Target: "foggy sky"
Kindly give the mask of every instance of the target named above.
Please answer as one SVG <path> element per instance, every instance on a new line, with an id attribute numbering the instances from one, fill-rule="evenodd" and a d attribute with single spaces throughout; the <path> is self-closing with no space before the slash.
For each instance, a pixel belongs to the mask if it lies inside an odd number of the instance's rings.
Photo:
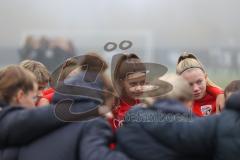
<path id="1" fill-rule="evenodd" d="M 118 0 L 120 1 L 112 0 L 0 0 L 0 46 L 19 46 L 24 36 L 29 33 L 69 34 L 73 37 L 76 33 L 78 39 L 81 39 L 81 34 L 88 38 L 88 34 L 91 35 L 87 41 L 81 40 L 81 43 L 90 43 L 88 42 L 98 43 L 98 39 L 93 36 L 98 35 L 108 37 L 120 36 L 122 32 L 125 37 L 129 34 L 137 35 L 142 33 L 146 37 L 150 37 L 151 41 L 155 46 L 164 47 L 205 47 L 226 46 L 235 47 L 239 45 L 240 39 L 240 31 L 239 33 L 240 23 L 239 19 L 240 11 L 240 1 L 236 0 Z"/>

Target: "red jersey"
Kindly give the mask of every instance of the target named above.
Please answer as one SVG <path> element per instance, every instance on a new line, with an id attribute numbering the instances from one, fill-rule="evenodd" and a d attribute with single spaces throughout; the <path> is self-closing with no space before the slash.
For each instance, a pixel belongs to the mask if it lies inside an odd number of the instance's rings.
<path id="1" fill-rule="evenodd" d="M 52 100 L 55 90 L 52 88 L 48 88 L 48 89 L 43 91 L 43 97 L 41 98 L 46 98 L 49 102 L 50 104 L 52 101 Z"/>
<path id="2" fill-rule="evenodd" d="M 135 104 L 131 105 L 128 104 L 122 101 L 121 100 L 119 106 L 115 109 L 113 111 L 114 118 L 109 120 L 112 126 L 113 130 L 114 130 L 120 127 L 121 126 L 124 119 L 125 115 L 132 107 L 133 106 L 141 102 L 138 100 L 136 100 Z"/>
<path id="3" fill-rule="evenodd" d="M 216 112 L 216 99 L 219 94 L 223 94 L 223 91 L 217 87 L 207 86 L 206 90 L 206 94 L 202 99 L 196 100 L 194 102 L 192 110 L 195 115 L 200 117 L 205 116 L 206 116 L 217 113 Z"/>

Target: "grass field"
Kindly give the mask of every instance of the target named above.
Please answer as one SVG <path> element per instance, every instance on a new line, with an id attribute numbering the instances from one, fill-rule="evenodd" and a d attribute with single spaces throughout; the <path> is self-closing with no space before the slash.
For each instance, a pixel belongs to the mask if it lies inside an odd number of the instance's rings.
<path id="1" fill-rule="evenodd" d="M 232 81 L 235 80 L 240 79 L 240 72 L 235 71 L 231 71 L 227 70 L 229 71 L 225 70 L 227 71 L 209 71 L 208 74 L 211 80 L 224 89 L 226 86 L 227 85 Z"/>
<path id="2" fill-rule="evenodd" d="M 231 81 L 235 80 L 240 79 L 240 70 L 238 73 L 238 70 L 230 71 L 232 70 L 208 70 L 208 75 L 211 80 L 219 86 L 224 89 Z M 175 70 L 173 69 L 169 69 L 168 73 L 175 73 Z"/>

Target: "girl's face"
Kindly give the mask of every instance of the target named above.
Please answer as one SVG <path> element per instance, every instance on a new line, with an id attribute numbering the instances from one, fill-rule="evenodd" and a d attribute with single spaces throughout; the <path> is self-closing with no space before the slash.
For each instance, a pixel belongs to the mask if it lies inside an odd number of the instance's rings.
<path id="1" fill-rule="evenodd" d="M 125 92 L 123 93 L 127 94 L 123 96 L 127 96 L 127 97 L 135 99 L 143 94 L 143 87 L 145 83 L 145 79 L 146 77 L 145 73 L 137 72 L 138 73 L 133 73 L 128 75 L 123 81 L 123 88 Z"/>
<path id="2" fill-rule="evenodd" d="M 37 83 L 34 83 L 34 89 L 29 91 L 26 93 L 22 90 L 21 89 L 18 91 L 14 101 L 12 104 L 14 105 L 21 106 L 27 108 L 34 108 L 35 106 L 35 104 L 37 100 L 38 91 L 38 87 Z"/>
<path id="3" fill-rule="evenodd" d="M 41 83 L 43 84 L 39 83 L 38 84 L 38 90 L 37 93 L 38 91 L 37 95 L 39 99 L 40 98 L 43 96 L 43 91 L 47 88 L 48 84 L 49 83 Z"/>
<path id="4" fill-rule="evenodd" d="M 206 93 L 207 80 L 207 76 L 202 70 L 198 68 L 193 68 L 195 69 L 191 69 L 184 71 L 181 75 L 182 77 L 187 80 L 192 89 L 193 95 L 194 95 L 194 99 L 196 100 L 200 99 L 204 97 Z"/>

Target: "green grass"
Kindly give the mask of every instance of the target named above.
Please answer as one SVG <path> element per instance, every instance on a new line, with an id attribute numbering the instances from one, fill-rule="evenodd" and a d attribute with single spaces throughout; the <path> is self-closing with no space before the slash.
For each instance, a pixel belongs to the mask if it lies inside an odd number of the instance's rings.
<path id="1" fill-rule="evenodd" d="M 240 71 L 238 74 L 236 71 L 224 70 L 208 70 L 208 76 L 210 79 L 211 80 L 223 89 L 232 81 L 235 80 L 240 79 Z M 175 69 L 169 69 L 168 73 L 175 73 Z"/>
<path id="2" fill-rule="evenodd" d="M 209 71 L 208 74 L 210 79 L 218 85 L 224 89 L 231 81 L 235 80 L 240 79 L 239 73 L 225 70 L 226 71 Z"/>

